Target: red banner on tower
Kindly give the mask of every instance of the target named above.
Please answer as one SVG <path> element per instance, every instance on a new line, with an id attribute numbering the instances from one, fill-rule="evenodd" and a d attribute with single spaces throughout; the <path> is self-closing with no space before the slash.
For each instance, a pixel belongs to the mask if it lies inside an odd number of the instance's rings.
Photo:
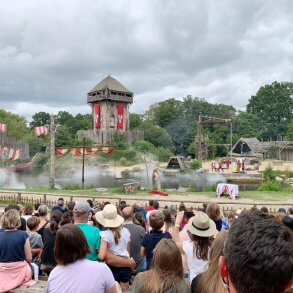
<path id="1" fill-rule="evenodd" d="M 96 129 L 100 129 L 100 105 L 97 103 L 95 103 L 94 106 L 94 128 Z"/>
<path id="2" fill-rule="evenodd" d="M 0 133 L 5 133 L 7 131 L 7 127 L 6 123 L 0 123 Z"/>
<path id="3" fill-rule="evenodd" d="M 122 104 L 118 104 L 117 106 L 117 110 L 118 116 L 117 114 L 118 119 L 117 124 L 117 129 L 123 129 L 124 112 L 124 105 Z"/>

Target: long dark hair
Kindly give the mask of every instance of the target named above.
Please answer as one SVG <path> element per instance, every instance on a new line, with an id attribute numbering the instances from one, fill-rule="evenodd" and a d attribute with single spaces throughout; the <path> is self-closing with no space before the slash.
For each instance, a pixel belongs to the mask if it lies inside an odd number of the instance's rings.
<path id="1" fill-rule="evenodd" d="M 52 235 L 55 235 L 57 232 L 59 225 L 60 222 L 62 217 L 62 212 L 61 212 L 57 210 L 51 213 L 49 229 Z"/>
<path id="2" fill-rule="evenodd" d="M 194 253 L 194 257 L 195 255 L 198 259 L 207 260 L 208 260 L 209 254 L 209 249 L 213 241 L 213 238 L 209 237 L 204 237 L 198 236 L 193 234 L 188 231 L 188 234 L 190 238 L 193 243 Z"/>

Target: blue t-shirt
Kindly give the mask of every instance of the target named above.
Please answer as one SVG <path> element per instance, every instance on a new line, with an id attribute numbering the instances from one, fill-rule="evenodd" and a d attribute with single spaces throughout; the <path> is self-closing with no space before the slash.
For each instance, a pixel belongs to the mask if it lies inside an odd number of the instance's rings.
<path id="1" fill-rule="evenodd" d="M 153 255 L 153 250 L 156 246 L 159 241 L 164 238 L 168 239 L 172 239 L 172 237 L 169 232 L 166 232 L 151 230 L 150 233 L 146 234 L 145 235 L 142 241 L 142 246 L 145 247 L 146 255 L 147 266 L 147 270 L 150 269 L 152 259 Z"/>
<path id="2" fill-rule="evenodd" d="M 24 247 L 26 239 L 28 238 L 28 234 L 24 231 L 19 230 L 7 231 L 3 230 L 5 229 L 1 229 L 0 232 L 0 262 L 8 263 L 11 262 L 24 261 L 25 259 Z"/>

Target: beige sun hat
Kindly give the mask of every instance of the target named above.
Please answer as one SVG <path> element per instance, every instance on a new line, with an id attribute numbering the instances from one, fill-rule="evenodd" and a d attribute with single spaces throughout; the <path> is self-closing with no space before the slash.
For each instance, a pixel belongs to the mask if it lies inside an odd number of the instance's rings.
<path id="1" fill-rule="evenodd" d="M 124 221 L 124 218 L 117 214 L 117 208 L 112 204 L 107 204 L 102 211 L 96 213 L 95 215 L 96 219 L 99 223 L 105 227 L 112 228 L 116 228 L 122 225 Z"/>
<path id="2" fill-rule="evenodd" d="M 189 221 L 187 225 L 187 229 L 191 234 L 202 237 L 210 237 L 216 234 L 217 231 L 215 222 L 209 218 L 207 214 L 203 212 L 197 212 L 195 216 L 189 219 Z"/>

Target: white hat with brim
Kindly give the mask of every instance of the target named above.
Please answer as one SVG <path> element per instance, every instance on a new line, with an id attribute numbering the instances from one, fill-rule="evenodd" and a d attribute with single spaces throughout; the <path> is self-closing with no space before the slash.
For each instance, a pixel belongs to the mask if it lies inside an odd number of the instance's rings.
<path id="1" fill-rule="evenodd" d="M 208 215 L 203 212 L 197 212 L 195 216 L 189 219 L 189 221 L 187 225 L 187 229 L 191 234 L 202 237 L 210 237 L 216 234 L 217 231 L 215 222 L 208 217 Z"/>
<path id="2" fill-rule="evenodd" d="M 105 227 L 110 228 L 115 228 L 119 227 L 123 224 L 124 220 L 124 218 L 117 214 L 117 208 L 112 204 L 108 204 L 104 207 L 103 211 L 97 212 L 95 215 L 96 219 L 99 223 Z"/>

